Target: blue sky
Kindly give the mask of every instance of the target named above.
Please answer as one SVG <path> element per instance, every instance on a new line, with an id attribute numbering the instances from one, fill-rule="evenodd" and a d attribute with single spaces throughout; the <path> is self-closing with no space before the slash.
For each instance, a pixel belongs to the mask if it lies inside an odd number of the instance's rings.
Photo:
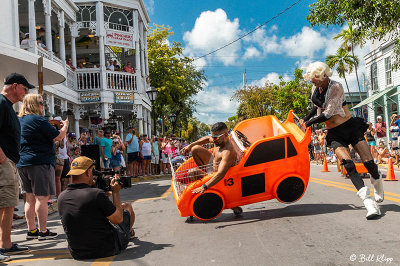
<path id="1" fill-rule="evenodd" d="M 242 86 L 243 73 L 246 69 L 247 84 L 254 85 L 263 85 L 266 81 L 277 83 L 279 74 L 287 80 L 292 79 L 295 67 L 304 67 L 313 61 L 324 61 L 326 55 L 334 54 L 341 43 L 331 39 L 342 29 L 338 27 L 321 27 L 311 28 L 306 19 L 309 11 L 309 6 L 314 0 L 302 0 L 290 10 L 250 35 L 230 46 L 209 56 L 195 61 L 196 65 L 205 71 L 207 78 L 207 83 L 203 90 L 195 98 L 198 102 L 196 116 L 200 121 L 210 124 L 219 121 L 226 121 L 228 117 L 235 115 L 238 103 L 231 99 L 233 92 Z M 170 38 L 170 42 L 175 41 L 181 42 L 185 50 L 186 55 L 197 57 L 219 48 L 260 25 L 297 1 L 295 0 L 283 0 L 279 1 L 261 0 L 244 1 L 232 0 L 228 1 L 222 0 L 183 1 L 173 0 L 144 0 L 147 9 L 151 19 L 151 23 L 170 25 L 175 34 Z M 362 58 L 370 49 L 366 46 L 355 50 L 360 60 L 362 73 L 366 67 Z M 355 74 L 349 74 L 349 83 L 352 91 L 357 91 Z M 333 79 L 341 81 L 335 71 Z"/>

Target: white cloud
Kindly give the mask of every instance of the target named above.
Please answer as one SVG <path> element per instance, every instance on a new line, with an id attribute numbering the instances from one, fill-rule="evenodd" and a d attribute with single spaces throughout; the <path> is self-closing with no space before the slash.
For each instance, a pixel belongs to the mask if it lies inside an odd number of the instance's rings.
<path id="1" fill-rule="evenodd" d="M 184 33 L 183 39 L 186 45 L 185 52 L 193 56 L 204 54 L 219 48 L 236 39 L 240 35 L 239 24 L 239 19 L 229 20 L 225 11 L 220 8 L 214 11 L 208 11 L 202 12 L 196 20 L 195 24 L 192 30 Z M 212 56 L 207 58 L 208 61 L 213 60 L 222 62 L 225 65 L 231 65 L 235 64 L 237 58 L 241 48 L 241 42 L 237 42 L 213 54 Z"/>
<path id="2" fill-rule="evenodd" d="M 323 49 L 326 45 L 326 38 L 324 37 L 318 32 L 308 27 L 303 27 L 301 32 L 288 38 L 281 38 L 281 45 L 287 55 L 291 56 L 308 57 L 313 57 L 315 53 Z"/>
<path id="3" fill-rule="evenodd" d="M 280 80 L 279 78 L 279 74 L 274 72 L 270 72 L 272 73 L 269 73 L 265 76 L 259 80 L 252 81 L 249 85 L 252 86 L 264 86 L 266 82 L 277 84 L 279 84 Z M 284 81 L 290 81 L 290 77 L 286 74 L 285 74 L 282 76 Z"/>
<path id="4" fill-rule="evenodd" d="M 225 87 L 209 87 L 201 91 L 195 96 L 195 100 L 198 101 L 198 105 L 196 106 L 197 112 L 197 116 L 199 120 L 207 124 L 212 124 L 216 122 L 222 121 L 226 121 L 229 117 L 235 115 L 239 105 L 236 100 L 231 100 L 233 94 L 235 90 L 231 88 Z"/>
<path id="5" fill-rule="evenodd" d="M 245 53 L 243 57 L 243 59 L 247 59 L 261 56 L 261 52 L 256 48 L 252 46 L 247 48 Z"/>

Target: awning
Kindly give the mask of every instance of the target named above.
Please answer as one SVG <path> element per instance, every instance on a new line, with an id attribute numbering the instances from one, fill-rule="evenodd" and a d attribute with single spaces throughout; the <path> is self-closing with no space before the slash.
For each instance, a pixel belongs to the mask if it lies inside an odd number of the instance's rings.
<path id="1" fill-rule="evenodd" d="M 351 109 L 362 107 L 360 106 L 362 106 L 366 105 L 372 102 L 373 102 L 394 89 L 398 87 L 390 87 L 378 93 L 374 94 L 362 101 L 358 104 Z M 393 96 L 392 94 L 391 96 Z"/>
<path id="2" fill-rule="evenodd" d="M 38 84 L 38 62 L 39 56 L 37 55 L 19 48 L 0 42 L 0 89 L 2 89 L 5 77 L 9 74 L 15 72 L 19 73 L 24 75 L 28 81 L 30 83 L 37 86 Z M 65 81 L 66 73 L 65 69 L 62 65 L 44 58 L 43 63 L 43 75 L 44 85 L 58 84 Z"/>
<path id="3" fill-rule="evenodd" d="M 400 92 L 397 92 L 393 94 L 389 97 L 395 96 L 400 94 Z M 397 88 L 400 88 L 400 86 L 397 86 Z"/>

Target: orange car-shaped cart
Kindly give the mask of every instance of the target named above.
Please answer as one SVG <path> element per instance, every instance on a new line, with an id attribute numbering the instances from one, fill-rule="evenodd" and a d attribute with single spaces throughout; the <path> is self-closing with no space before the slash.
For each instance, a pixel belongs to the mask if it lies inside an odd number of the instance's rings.
<path id="1" fill-rule="evenodd" d="M 276 198 L 280 202 L 289 203 L 299 200 L 305 192 L 309 181 L 310 165 L 308 150 L 311 132 L 309 127 L 305 133 L 294 123 L 294 115 L 291 110 L 286 121 L 282 123 L 274 116 L 266 116 L 242 121 L 231 131 L 230 138 L 232 143 L 238 154 L 235 165 L 230 168 L 222 180 L 202 194 L 193 194 L 192 190 L 202 185 L 212 177 L 212 173 L 201 177 L 191 176 L 191 172 L 197 167 L 191 156 L 181 164 L 173 164 L 172 187 L 178 210 L 182 217 L 195 217 L 202 220 L 210 220 L 215 218 L 225 209 L 232 208 Z M 240 214 L 242 209 L 236 208 L 235 214 Z"/>

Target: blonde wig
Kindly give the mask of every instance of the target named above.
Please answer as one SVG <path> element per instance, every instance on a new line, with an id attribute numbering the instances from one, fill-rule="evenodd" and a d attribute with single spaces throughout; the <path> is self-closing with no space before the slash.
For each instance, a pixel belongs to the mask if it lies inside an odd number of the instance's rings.
<path id="1" fill-rule="evenodd" d="M 308 66 L 305 73 L 304 78 L 305 81 L 309 81 L 314 77 L 320 80 L 322 80 L 326 77 L 331 77 L 332 75 L 332 71 L 328 65 L 322 62 L 317 62 L 319 61 L 312 63 L 311 62 Z"/>
<path id="2" fill-rule="evenodd" d="M 31 114 L 41 115 L 42 117 L 43 113 L 41 107 L 39 103 L 43 100 L 41 95 L 37 94 L 27 94 L 24 98 L 21 106 L 19 112 L 18 116 L 21 117 Z"/>

